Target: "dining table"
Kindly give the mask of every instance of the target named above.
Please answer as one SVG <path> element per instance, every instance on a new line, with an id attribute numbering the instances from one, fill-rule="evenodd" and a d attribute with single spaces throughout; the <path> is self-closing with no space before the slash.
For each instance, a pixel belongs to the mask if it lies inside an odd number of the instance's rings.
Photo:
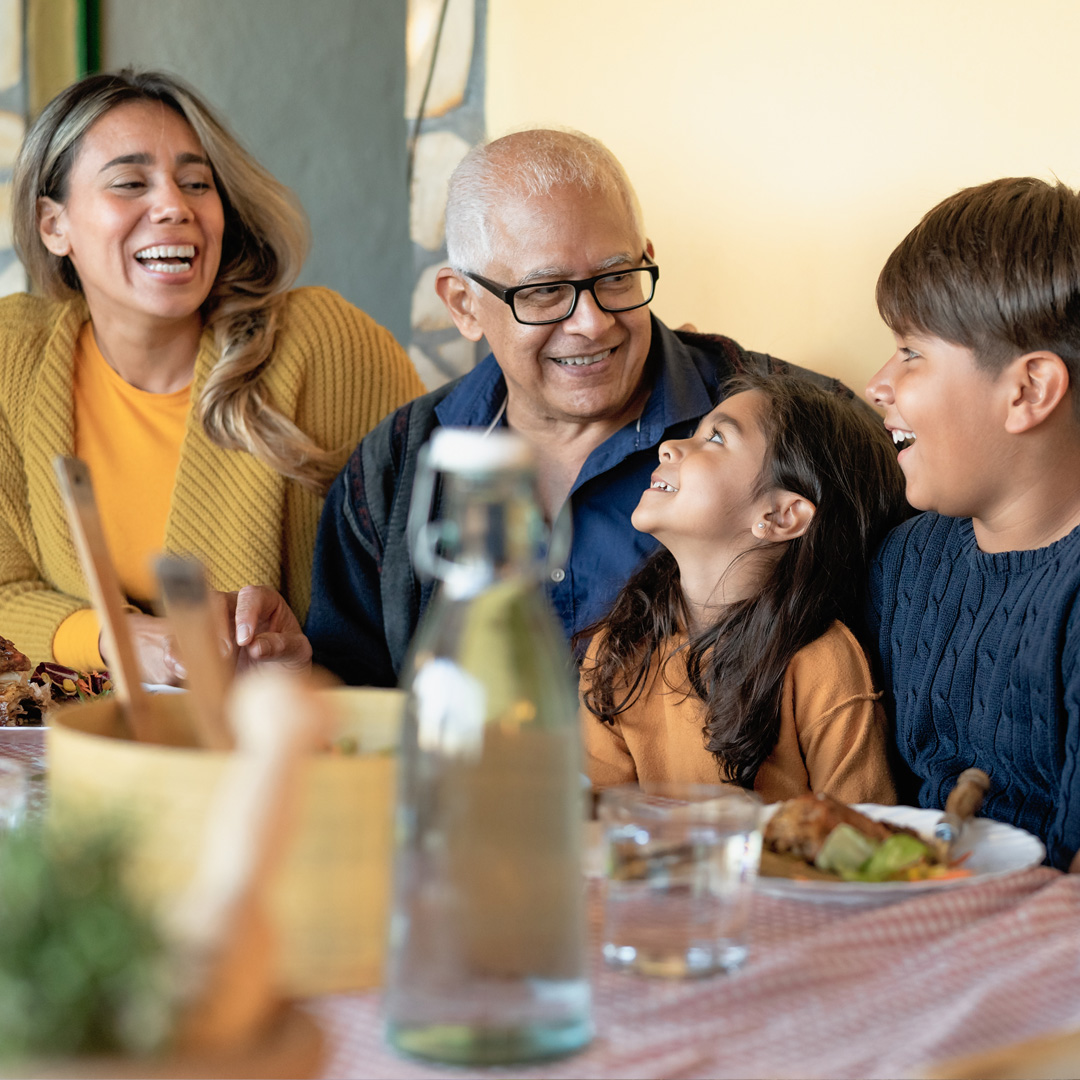
<path id="1" fill-rule="evenodd" d="M 595 1037 L 589 1048 L 569 1058 L 534 1064 L 468 1070 L 401 1059 L 385 1044 L 378 992 L 347 994 L 313 1000 L 309 1005 L 328 1035 L 326 1078 L 538 1077 L 573 1078 L 916 1077 L 951 1059 L 1080 1026 L 1080 877 L 1042 866 L 873 908 L 756 895 L 752 910 L 749 959 L 738 973 L 669 981 L 608 970 L 600 955 L 602 882 L 588 882 Z"/>
<path id="2" fill-rule="evenodd" d="M 600 954 L 603 882 L 582 877 L 588 898 L 594 1039 L 586 1049 L 569 1057 L 536 1063 L 485 1067 L 455 1067 L 401 1057 L 385 1041 L 380 992 L 375 990 L 314 997 L 303 1003 L 324 1030 L 326 1051 L 322 1075 L 329 1078 L 551 1077 L 556 1078 L 928 1077 L 954 1059 L 1080 1028 L 1080 877 L 1040 865 L 880 904 L 825 902 L 758 893 L 752 905 L 748 960 L 738 972 L 675 981 L 607 969 Z M 45 732 L 0 729 L 0 755 L 24 761 L 31 775 L 31 806 L 44 799 Z"/>

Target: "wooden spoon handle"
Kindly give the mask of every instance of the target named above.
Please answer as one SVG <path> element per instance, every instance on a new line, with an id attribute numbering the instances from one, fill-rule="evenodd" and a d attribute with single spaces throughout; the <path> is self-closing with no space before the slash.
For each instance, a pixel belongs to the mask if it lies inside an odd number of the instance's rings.
<path id="1" fill-rule="evenodd" d="M 230 756 L 213 801 L 196 872 L 186 890 L 173 901 L 165 922 L 183 980 L 184 1006 L 179 1025 L 179 1043 L 191 1050 L 219 1050 L 248 1042 L 270 1015 L 276 993 L 272 975 L 273 931 L 266 908 L 268 886 L 286 850 L 286 838 L 297 811 L 303 762 L 309 752 L 325 738 L 325 705 L 300 682 L 279 674 L 252 674 L 237 680 L 231 703 L 237 738 L 237 752 Z"/>
<path id="2" fill-rule="evenodd" d="M 114 566 L 109 554 L 88 468 L 79 458 L 59 456 L 54 459 L 54 466 L 80 560 L 102 628 L 109 659 L 109 673 L 122 709 L 135 738 L 142 741 L 153 741 L 151 716 L 147 696 L 141 685 L 138 666 L 124 616 L 123 598 Z"/>
<path id="3" fill-rule="evenodd" d="M 990 786 L 989 776 L 983 770 L 976 768 L 969 768 L 960 775 L 956 785 L 947 798 L 945 812 L 962 822 L 973 816 L 977 813 Z"/>
<path id="4" fill-rule="evenodd" d="M 161 555 L 155 565 L 166 613 L 187 671 L 187 685 L 191 699 L 193 726 L 201 745 L 210 749 L 231 750 L 234 744 L 232 731 L 227 721 L 225 703 L 231 680 L 231 673 L 219 651 L 217 630 L 209 601 L 203 566 L 196 560 L 172 555 Z"/>

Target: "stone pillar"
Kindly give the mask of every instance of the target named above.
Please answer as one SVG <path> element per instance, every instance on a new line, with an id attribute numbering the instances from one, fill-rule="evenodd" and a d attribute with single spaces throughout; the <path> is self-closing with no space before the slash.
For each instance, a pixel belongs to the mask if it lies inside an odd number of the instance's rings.
<path id="1" fill-rule="evenodd" d="M 12 246 L 11 213 L 11 188 L 12 168 L 24 132 L 27 107 L 27 81 L 23 64 L 24 46 L 23 0 L 0 0 L 0 297 L 26 289 L 26 276 Z"/>
<path id="2" fill-rule="evenodd" d="M 28 119 L 33 117 L 61 90 L 78 77 L 77 0 L 0 0 L 0 296 L 26 290 L 29 282 L 12 246 L 11 219 L 11 184 L 14 161 L 23 137 Z"/>
<path id="3" fill-rule="evenodd" d="M 438 53 L 418 137 L 414 145 L 410 200 L 410 227 L 415 275 L 412 305 L 410 354 L 424 383 L 431 389 L 469 370 L 487 352 L 483 342 L 477 345 L 460 337 L 434 290 L 434 275 L 445 262 L 444 212 L 447 180 L 466 152 L 484 137 L 484 47 L 486 35 L 486 0 L 448 0 Z M 432 51 L 443 0 L 408 0 L 406 112 L 411 135 L 431 63 Z"/>

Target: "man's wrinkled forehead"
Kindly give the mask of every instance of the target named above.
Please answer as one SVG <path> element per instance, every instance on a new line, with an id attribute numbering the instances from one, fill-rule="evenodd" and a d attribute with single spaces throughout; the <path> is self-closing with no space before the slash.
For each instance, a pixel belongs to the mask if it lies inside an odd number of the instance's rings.
<path id="1" fill-rule="evenodd" d="M 634 214 L 618 191 L 562 191 L 552 195 L 538 196 L 509 191 L 487 211 L 484 222 L 489 258 L 489 270 L 502 275 L 508 285 L 528 284 L 537 280 L 591 276 L 617 267 L 636 264 L 641 258 L 645 240 L 639 236 Z M 568 201 L 576 210 L 602 199 L 606 212 L 603 216 L 619 223 L 614 235 L 599 251 L 591 227 L 595 216 L 587 212 L 575 213 L 568 211 Z"/>

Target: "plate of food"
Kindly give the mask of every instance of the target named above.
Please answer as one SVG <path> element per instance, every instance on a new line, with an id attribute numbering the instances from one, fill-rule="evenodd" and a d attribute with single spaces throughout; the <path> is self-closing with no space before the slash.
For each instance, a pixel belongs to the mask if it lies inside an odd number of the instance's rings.
<path id="1" fill-rule="evenodd" d="M 5 731 L 40 731 L 47 726 L 48 712 L 55 706 L 71 702 L 84 701 L 110 692 L 112 688 L 108 673 L 100 671 L 81 672 L 53 663 L 39 663 L 35 669 L 30 660 L 8 639 L 0 637 L 0 727 Z"/>
<path id="2" fill-rule="evenodd" d="M 969 820 L 953 850 L 944 859 L 933 838 L 933 831 L 942 816 L 941 810 L 867 804 L 850 807 L 828 797 L 810 795 L 767 808 L 763 854 L 757 890 L 766 895 L 817 902 L 856 904 L 891 903 L 913 895 L 969 885 L 1038 865 L 1045 859 L 1045 847 L 1039 839 L 1017 827 L 985 818 Z"/>

